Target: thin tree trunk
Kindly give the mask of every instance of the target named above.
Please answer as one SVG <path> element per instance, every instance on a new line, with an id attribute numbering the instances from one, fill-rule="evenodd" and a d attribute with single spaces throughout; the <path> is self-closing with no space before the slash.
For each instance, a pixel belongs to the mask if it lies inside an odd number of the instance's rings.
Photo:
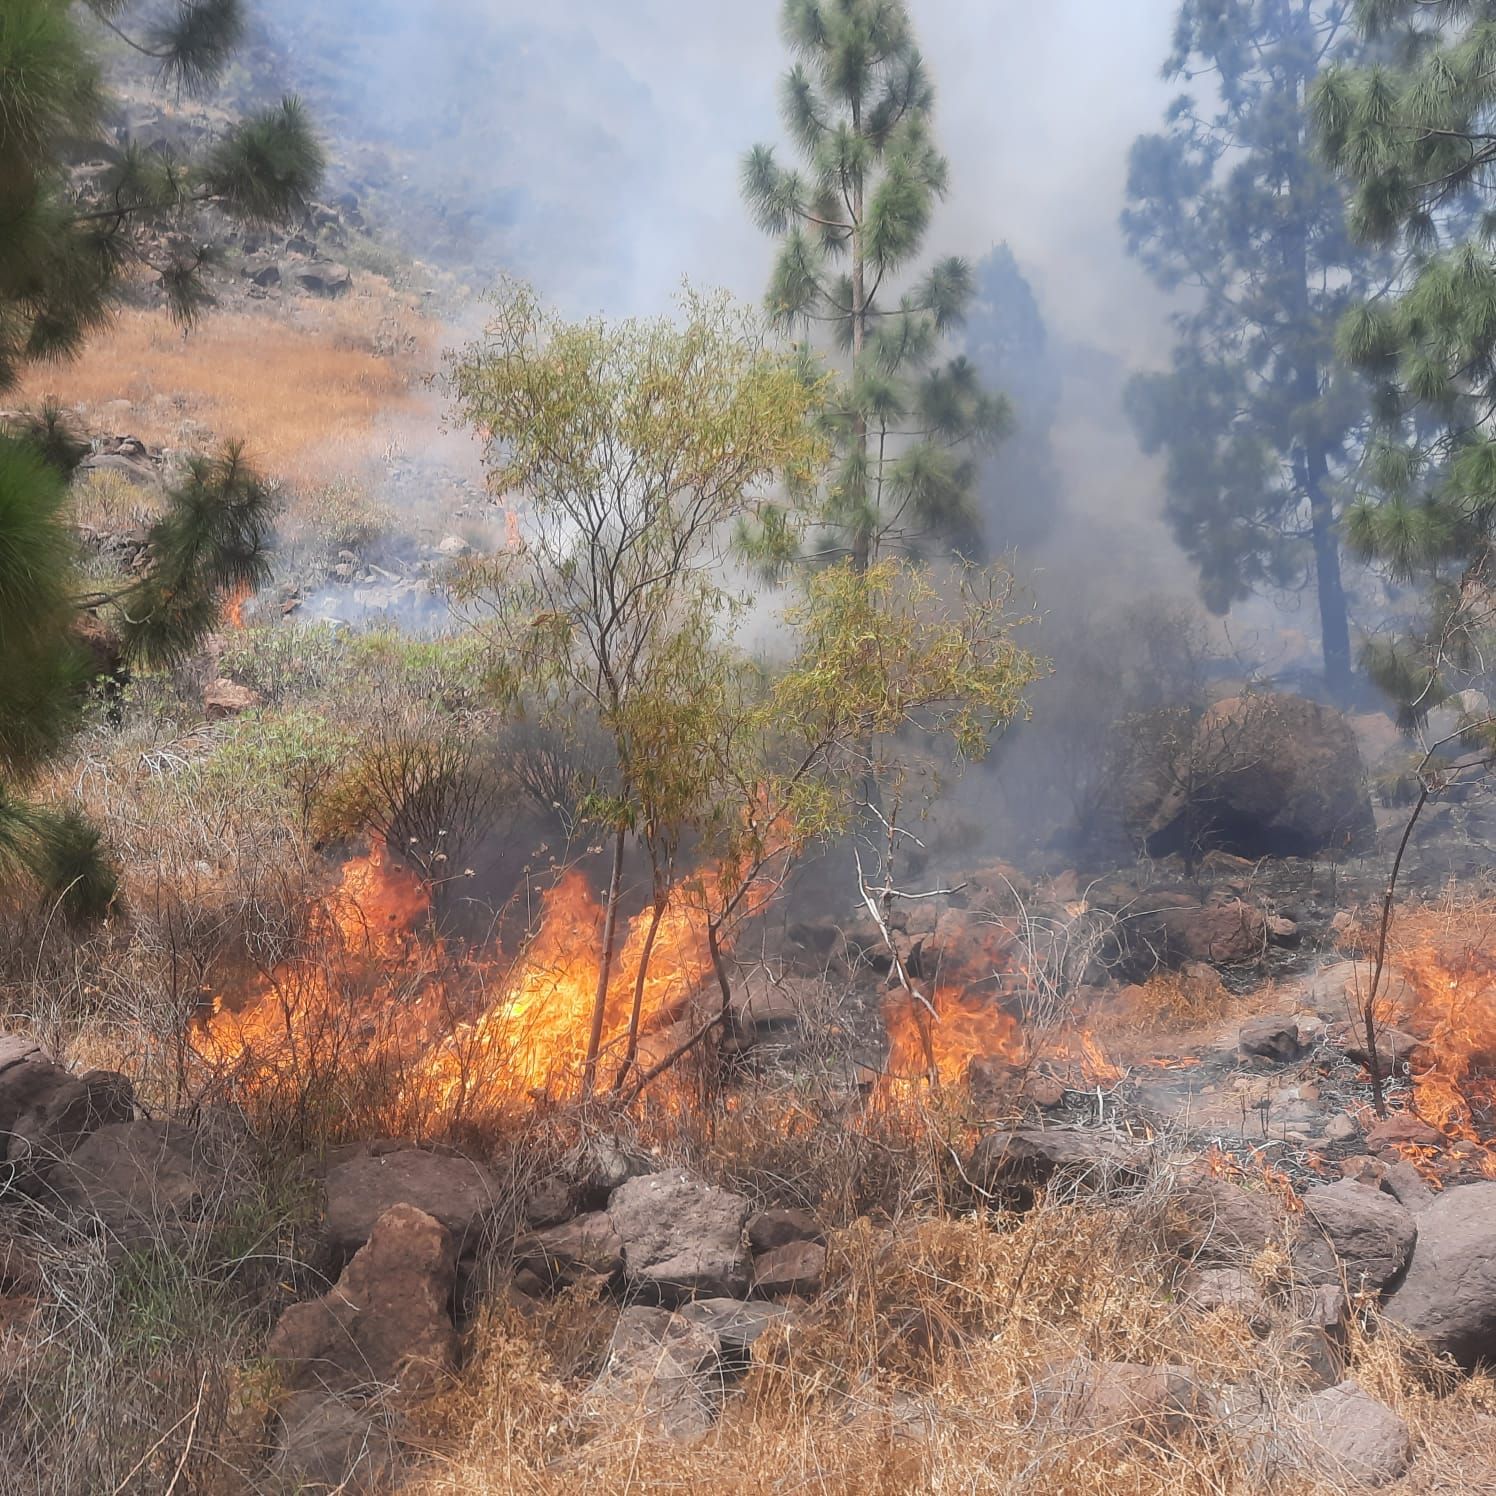
<path id="1" fill-rule="evenodd" d="M 626 831 L 621 826 L 616 833 L 607 902 L 598 980 L 582 1078 L 582 1094 L 591 1095 L 595 1081 L 597 1060 L 601 1045 L 613 959 L 618 909 L 620 905 Z"/>
<path id="2" fill-rule="evenodd" d="M 1332 696 L 1339 700 L 1347 699 L 1353 680 L 1353 671 L 1347 607 L 1342 575 L 1338 527 L 1332 503 L 1322 488 L 1328 469 L 1323 453 L 1317 450 L 1309 458 L 1308 483 L 1323 657 L 1326 685 Z"/>
<path id="3" fill-rule="evenodd" d="M 861 366 L 865 345 L 867 306 L 863 219 L 865 203 L 863 178 L 859 172 L 853 187 L 852 201 L 851 270 L 852 300 L 852 366 L 854 379 Z M 871 560 L 872 517 L 866 513 L 869 500 L 865 478 L 865 466 L 869 436 L 866 420 L 860 413 L 855 419 L 854 436 L 864 463 L 864 477 L 857 521 L 858 527 L 853 539 L 852 562 L 856 572 L 865 572 Z M 853 131 L 861 135 L 861 101 L 854 99 L 852 103 Z M 863 520 L 870 521 L 864 529 Z"/>
<path id="4" fill-rule="evenodd" d="M 648 970 L 659 928 L 668 904 L 668 894 L 664 894 L 657 888 L 651 919 L 646 935 L 634 984 L 633 998 L 629 1021 L 625 1054 L 612 1086 L 615 1093 L 621 1089 L 637 1058 L 639 1029 L 642 1013 L 642 1005 Z"/>

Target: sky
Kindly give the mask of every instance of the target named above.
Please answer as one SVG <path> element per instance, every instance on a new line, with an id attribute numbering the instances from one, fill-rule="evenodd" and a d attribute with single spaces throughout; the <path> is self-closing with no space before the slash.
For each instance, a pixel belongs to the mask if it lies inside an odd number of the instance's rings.
<path id="1" fill-rule="evenodd" d="M 749 221 L 737 191 L 739 161 L 750 144 L 781 140 L 775 88 L 789 61 L 778 33 L 779 0 L 405 0 L 262 0 L 269 19 L 308 71 L 302 81 L 309 99 L 335 92 L 357 128 L 407 156 L 412 174 L 438 177 L 441 201 L 493 228 L 497 259 L 572 312 L 632 313 L 661 310 L 683 277 L 756 300 L 762 293 L 773 248 Z M 1144 364 L 1158 361 L 1163 342 L 1163 302 L 1124 254 L 1118 229 L 1129 144 L 1157 124 L 1173 91 L 1158 75 L 1168 46 L 1175 0 L 1053 0 L 1042 6 L 1005 0 L 911 0 L 913 22 L 938 90 L 935 128 L 952 166 L 951 192 L 927 240 L 929 254 L 977 257 L 1006 239 L 1035 285 L 1054 332 Z"/>

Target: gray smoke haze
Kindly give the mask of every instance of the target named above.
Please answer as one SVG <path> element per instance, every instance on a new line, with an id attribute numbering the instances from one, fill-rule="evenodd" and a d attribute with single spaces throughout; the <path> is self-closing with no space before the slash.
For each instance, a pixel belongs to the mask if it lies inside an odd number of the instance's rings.
<path id="1" fill-rule="evenodd" d="M 747 220 L 736 189 L 739 157 L 754 141 L 779 139 L 775 88 L 788 62 L 777 31 L 778 0 L 707 4 L 681 0 L 442 0 L 419 6 L 387 0 L 262 0 L 261 13 L 296 85 L 395 156 L 398 170 L 434 204 L 433 240 L 454 217 L 469 226 L 473 253 L 533 279 L 546 294 L 571 307 L 620 314 L 662 308 L 682 276 L 756 299 L 762 291 L 771 248 Z M 937 130 L 952 162 L 952 192 L 931 236 L 931 249 L 977 257 L 998 240 L 1011 243 L 1058 334 L 1132 358 L 1155 351 L 1161 341 L 1161 301 L 1123 254 L 1117 225 L 1129 142 L 1157 121 L 1170 90 L 1157 75 L 1168 41 L 1174 0 L 1060 0 L 1047 6 L 919 0 L 911 10 L 939 91 Z"/>

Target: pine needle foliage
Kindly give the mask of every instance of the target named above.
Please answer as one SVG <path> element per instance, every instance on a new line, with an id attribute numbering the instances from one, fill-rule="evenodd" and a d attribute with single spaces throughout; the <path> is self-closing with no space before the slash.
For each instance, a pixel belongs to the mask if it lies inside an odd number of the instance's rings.
<path id="1" fill-rule="evenodd" d="M 843 376 L 821 419 L 837 455 L 830 480 L 796 510 L 765 511 L 740 539 L 764 569 L 774 573 L 802 553 L 831 560 L 847 554 L 863 569 L 884 549 L 914 551 L 935 541 L 969 545 L 975 537 L 975 448 L 1003 433 L 1010 419 L 1006 402 L 985 392 L 969 360 L 943 356 L 944 339 L 959 325 L 973 289 L 971 269 L 960 257 L 942 258 L 921 273 L 915 266 L 936 206 L 948 193 L 948 165 L 932 136 L 934 89 L 902 0 L 785 0 L 781 30 L 795 62 L 781 84 L 781 116 L 801 168 L 784 165 L 772 145 L 755 145 L 741 163 L 742 192 L 759 228 L 781 241 L 765 304 L 774 323 L 803 337 L 807 361 L 813 348 L 837 359 Z"/>
<path id="2" fill-rule="evenodd" d="M 1183 0 L 1165 73 L 1190 85 L 1168 110 L 1164 130 L 1140 137 L 1132 147 L 1123 225 L 1130 251 L 1163 290 L 1185 292 L 1186 304 L 1174 317 L 1176 340 L 1169 369 L 1135 378 L 1127 394 L 1128 412 L 1146 450 L 1165 457 L 1166 514 L 1177 539 L 1196 565 L 1206 606 L 1222 615 L 1256 591 L 1312 589 L 1317 598 L 1326 681 L 1339 692 L 1350 683 L 1352 656 L 1342 560 L 1341 521 L 1348 481 L 1361 460 L 1368 434 L 1364 386 L 1336 355 L 1334 327 L 1347 308 L 1386 287 L 1395 272 L 1394 259 L 1358 242 L 1345 228 L 1345 189 L 1318 157 L 1306 93 L 1325 60 L 1357 61 L 1365 51 L 1345 0 Z"/>
<path id="3" fill-rule="evenodd" d="M 208 207 L 247 222 L 281 221 L 303 211 L 322 171 L 322 153 L 295 99 L 231 125 L 199 161 L 114 144 L 101 133 L 108 95 L 101 71 L 96 23 L 157 64 L 162 85 L 195 94 L 216 84 L 245 31 L 241 0 L 183 0 L 143 7 L 120 0 L 7 0 L 0 8 L 0 392 L 12 386 L 30 362 L 66 360 L 109 321 L 124 270 L 149 266 L 175 317 L 189 323 L 211 299 L 200 274 L 215 254 L 200 214 Z M 148 566 L 116 593 L 81 596 L 67 513 L 67 480 L 88 450 L 59 411 L 49 408 L 0 434 L 0 891 L 26 880 L 48 889 L 68 917 L 96 917 L 113 901 L 116 886 L 98 835 L 71 810 L 34 804 L 25 793 L 74 731 L 88 682 L 89 663 L 76 633 L 80 611 L 107 610 L 117 619 L 125 657 L 167 665 L 181 661 L 217 621 L 225 594 L 265 579 L 271 494 L 234 447 L 191 464 L 150 535 Z M 66 168 L 82 144 L 109 169 L 86 187 L 77 186 Z"/>
<path id="4" fill-rule="evenodd" d="M 1313 92 L 1313 109 L 1325 155 L 1351 187 L 1350 223 L 1363 240 L 1405 254 L 1410 274 L 1397 295 L 1366 300 L 1343 315 L 1337 333 L 1341 355 L 1364 371 L 1373 385 L 1378 434 L 1346 531 L 1352 547 L 1402 583 L 1427 587 L 1424 614 L 1402 639 L 1379 640 L 1366 656 L 1368 671 L 1393 698 L 1406 728 L 1417 729 L 1431 710 L 1471 683 L 1490 684 L 1479 664 L 1487 657 L 1495 599 L 1490 582 L 1496 535 L 1496 448 L 1489 421 L 1496 404 L 1496 207 L 1491 170 L 1496 161 L 1496 5 L 1478 0 L 1364 0 L 1356 7 L 1361 28 L 1383 51 L 1374 65 L 1345 60 L 1327 70 Z"/>

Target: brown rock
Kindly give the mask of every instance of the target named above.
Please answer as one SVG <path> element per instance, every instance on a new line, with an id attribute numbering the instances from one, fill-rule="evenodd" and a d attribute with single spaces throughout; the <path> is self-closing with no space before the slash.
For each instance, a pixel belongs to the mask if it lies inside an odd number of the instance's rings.
<path id="1" fill-rule="evenodd" d="M 1202 1264 L 1237 1265 L 1254 1257 L 1270 1243 L 1282 1238 L 1282 1213 L 1269 1196 L 1214 1177 L 1202 1170 L 1185 1175 L 1175 1192 L 1168 1238 L 1171 1245 Z"/>
<path id="2" fill-rule="evenodd" d="M 628 1287 L 672 1303 L 695 1297 L 742 1297 L 748 1285 L 749 1263 L 744 1229 L 751 1209 L 746 1198 L 710 1185 L 680 1171 L 666 1171 L 627 1180 L 613 1192 L 607 1210 L 621 1243 Z"/>
<path id="3" fill-rule="evenodd" d="M 799 1209 L 772 1209 L 757 1213 L 748 1220 L 747 1232 L 750 1248 L 756 1255 L 796 1241 L 825 1242 L 825 1232 L 811 1212 Z"/>
<path id="4" fill-rule="evenodd" d="M 502 1194 L 495 1176 L 481 1165 L 463 1157 L 397 1146 L 386 1152 L 356 1155 L 329 1168 L 326 1178 L 326 1223 L 330 1244 L 340 1261 L 346 1260 L 367 1241 L 375 1223 L 393 1204 L 407 1203 L 436 1218 L 452 1235 L 460 1257 L 476 1249 Z"/>
<path id="5" fill-rule="evenodd" d="M 622 1242 L 606 1211 L 584 1214 L 562 1224 L 533 1234 L 517 1247 L 517 1257 L 520 1267 L 528 1269 L 551 1287 L 568 1286 L 588 1278 L 613 1279 L 623 1268 Z"/>
<path id="6" fill-rule="evenodd" d="M 341 1496 L 378 1496 L 392 1489 L 392 1474 L 397 1457 L 394 1441 L 377 1411 L 353 1401 L 309 1391 L 291 1395 L 277 1411 L 275 1447 L 268 1469 L 278 1488 L 300 1492 L 335 1491 Z"/>
<path id="7" fill-rule="evenodd" d="M 1321 1477 L 1337 1482 L 1349 1480 L 1365 1486 L 1381 1486 L 1400 1478 L 1412 1462 L 1412 1440 L 1407 1424 L 1400 1417 L 1368 1395 L 1355 1381 L 1346 1381 L 1308 1398 L 1300 1417 L 1299 1463 Z"/>
<path id="8" fill-rule="evenodd" d="M 1296 1022 L 1290 1017 L 1265 1017 L 1252 1018 L 1242 1025 L 1239 1034 L 1239 1051 L 1243 1056 L 1265 1058 L 1278 1063 L 1286 1063 L 1297 1059 L 1301 1050 L 1300 1033 Z"/>
<path id="9" fill-rule="evenodd" d="M 1079 1358 L 1042 1381 L 1036 1391 L 1036 1415 L 1043 1426 L 1055 1433 L 1144 1437 L 1177 1437 L 1193 1427 L 1206 1411 L 1206 1401 L 1193 1374 L 1186 1366 L 1170 1365 L 1156 1367 L 1120 1362 L 1093 1362 Z"/>
<path id="10" fill-rule="evenodd" d="M 131 1121 L 134 1115 L 134 1092 L 130 1080 L 114 1072 L 97 1070 L 79 1076 L 65 1075 L 48 1095 L 17 1116 L 12 1126 L 5 1158 L 28 1173 L 39 1173 L 72 1152 L 87 1137 L 104 1125 Z"/>
<path id="11" fill-rule="evenodd" d="M 1411 1113 L 1401 1112 L 1372 1124 L 1366 1134 L 1366 1146 L 1371 1152 L 1394 1151 L 1405 1145 L 1428 1147 L 1441 1145 L 1446 1141 L 1440 1132 Z"/>
<path id="12" fill-rule="evenodd" d="M 1091 1190 L 1136 1186 L 1146 1176 L 1152 1154 L 1148 1145 L 1127 1137 L 1095 1129 L 1069 1128 L 1025 1128 L 991 1133 L 978 1143 L 967 1165 L 967 1176 L 976 1186 L 990 1192 L 1015 1191 L 1023 1196 L 1057 1181 Z"/>
<path id="13" fill-rule="evenodd" d="M 395 1387 L 407 1392 L 431 1391 L 454 1366 L 457 1342 L 450 1311 L 456 1256 L 451 1235 L 437 1219 L 407 1204 L 395 1204 L 380 1215 L 365 1245 L 354 1255 L 333 1289 L 321 1298 L 289 1306 L 267 1340 L 266 1355 L 281 1364 L 286 1384 L 294 1390 L 317 1388 L 336 1393 Z"/>
<path id="14" fill-rule="evenodd" d="M 235 716 L 263 705 L 263 699 L 251 688 L 225 678 L 218 678 L 206 684 L 203 689 L 202 702 L 209 719 L 220 719 Z"/>
<path id="15" fill-rule="evenodd" d="M 792 1295 L 810 1297 L 820 1292 L 826 1263 L 825 1247 L 815 1242 L 801 1240 L 788 1243 L 760 1254 L 754 1259 L 751 1291 L 755 1298 L 776 1298 Z"/>
<path id="16" fill-rule="evenodd" d="M 1349 1179 L 1311 1189 L 1304 1194 L 1305 1221 L 1292 1253 L 1295 1269 L 1301 1281 L 1311 1284 L 1339 1284 L 1343 1279 L 1351 1292 L 1380 1292 L 1403 1269 L 1413 1249 L 1418 1230 L 1411 1214 L 1387 1194 Z"/>

